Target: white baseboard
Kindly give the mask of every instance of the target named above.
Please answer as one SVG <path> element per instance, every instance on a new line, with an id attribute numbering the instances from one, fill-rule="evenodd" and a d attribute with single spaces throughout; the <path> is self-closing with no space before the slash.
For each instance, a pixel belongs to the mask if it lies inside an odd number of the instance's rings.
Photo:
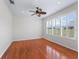
<path id="1" fill-rule="evenodd" d="M 13 41 L 11 41 L 8 45 L 6 49 L 5 47 L 5 49 L 1 55 L 0 54 L 0 59 L 1 59 L 1 58 L 6 51 L 9 47 Z"/>
<path id="2" fill-rule="evenodd" d="M 36 37 L 34 38 L 28 38 L 16 39 L 13 41 L 17 41 L 28 40 L 33 40 L 43 38 L 41 37 Z"/>
<path id="3" fill-rule="evenodd" d="M 62 46 L 70 49 L 74 51 L 79 52 L 77 50 L 67 46 L 65 46 L 62 44 L 56 42 L 46 37 L 42 37 L 45 39 L 51 42 L 57 43 L 58 44 Z"/>
<path id="4" fill-rule="evenodd" d="M 33 40 L 43 38 L 41 37 L 38 37 L 34 38 L 27 38 L 29 39 L 25 38 L 21 39 L 17 40 L 19 39 L 15 40 L 14 40 L 7 45 L 7 49 L 6 47 L 5 49 L 1 55 L 0 54 L 0 59 L 1 59 L 1 58 L 6 51 L 9 47 L 13 41 L 17 41 L 28 40 Z"/>
<path id="5" fill-rule="evenodd" d="M 35 38 L 30 39 L 32 38 L 28 39 L 24 38 L 26 39 L 14 40 L 14 41 L 18 41 L 27 40 L 31 40 L 43 38 L 51 42 L 54 42 L 54 41 L 46 37 L 39 37 Z M 0 59 L 1 59 L 1 58 L 5 52 L 11 44 L 13 41 L 11 42 L 9 43 L 7 47 L 0 56 Z M 70 48 L 71 49 L 75 51 L 77 50 Z M 62 45 L 62 46 L 64 45 L 60 44 L 58 45 Z M 65 45 L 64 47 L 66 47 Z M 68 46 L 67 48 L 69 48 Z M 59 43 L 57 43 L 57 44 L 58 44 Z M 56 43 L 56 42 L 55 42 L 55 43 Z"/>

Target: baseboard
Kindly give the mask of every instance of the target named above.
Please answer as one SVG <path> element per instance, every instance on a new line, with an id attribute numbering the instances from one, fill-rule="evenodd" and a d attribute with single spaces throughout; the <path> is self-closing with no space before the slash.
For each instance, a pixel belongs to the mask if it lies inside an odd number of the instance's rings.
<path id="1" fill-rule="evenodd" d="M 5 48 L 5 49 L 1 55 L 0 54 L 0 59 L 1 59 L 1 58 L 5 53 L 12 43 L 13 42 L 26 40 L 32 40 L 41 39 L 43 37 L 36 37 L 38 38 L 33 38 L 27 39 L 27 38 L 16 40 L 14 40 L 8 44 L 7 48 Z"/>
<path id="2" fill-rule="evenodd" d="M 8 45 L 6 49 L 5 47 L 5 49 L 1 55 L 0 54 L 0 59 L 1 59 L 1 58 L 4 54 L 6 51 L 10 46 L 13 41 L 11 41 Z"/>
<path id="3" fill-rule="evenodd" d="M 77 50 L 69 47 L 65 46 L 62 44 L 60 44 L 46 37 L 42 37 L 45 39 L 51 42 L 53 42 L 64 47 L 72 50 L 76 52 L 79 52 Z"/>
<path id="4" fill-rule="evenodd" d="M 16 39 L 13 41 L 18 41 L 29 40 L 34 40 L 42 38 L 43 37 L 37 37 L 35 38 L 28 38 Z"/>
<path id="5" fill-rule="evenodd" d="M 28 39 L 29 40 L 33 40 L 43 38 L 51 42 L 53 42 L 57 44 L 63 46 L 60 44 L 59 44 L 50 39 L 46 37 L 40 37 L 38 38 Z M 6 51 L 9 47 L 13 41 L 9 43 L 7 47 L 0 56 L 0 59 L 1 59 L 1 58 Z M 77 52 L 75 49 L 69 48 L 65 46 L 62 47 L 65 47 L 69 49 L 73 50 Z M 18 41 L 23 41 L 21 40 L 17 40 Z M 22 39 L 25 40 L 26 40 L 26 39 Z M 16 40 L 15 40 L 15 41 L 16 41 Z"/>

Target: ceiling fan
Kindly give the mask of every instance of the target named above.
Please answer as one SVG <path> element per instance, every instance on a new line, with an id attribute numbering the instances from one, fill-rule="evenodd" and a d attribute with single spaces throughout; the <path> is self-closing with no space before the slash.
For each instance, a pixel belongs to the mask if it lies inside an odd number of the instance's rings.
<path id="1" fill-rule="evenodd" d="M 42 9 L 38 7 L 37 6 L 35 11 L 30 10 L 30 12 L 31 12 L 35 13 L 31 15 L 33 16 L 34 15 L 37 15 L 39 18 L 41 15 L 45 15 L 47 13 L 44 11 L 42 11 Z"/>

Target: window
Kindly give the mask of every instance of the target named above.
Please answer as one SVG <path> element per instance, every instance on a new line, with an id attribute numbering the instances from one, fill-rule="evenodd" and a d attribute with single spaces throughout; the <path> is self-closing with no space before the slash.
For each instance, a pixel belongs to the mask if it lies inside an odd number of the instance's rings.
<path id="1" fill-rule="evenodd" d="M 67 23 L 66 16 L 62 16 L 64 17 L 61 17 L 61 24 L 62 36 L 66 37 L 67 33 Z"/>
<path id="2" fill-rule="evenodd" d="M 46 23 L 46 34 L 48 34 L 48 20 Z"/>
<path id="3" fill-rule="evenodd" d="M 47 29 L 46 30 L 47 34 L 51 35 L 64 37 L 69 38 L 74 38 L 75 36 L 75 25 L 74 27 L 76 18 L 76 13 L 72 11 L 72 12 L 67 13 L 63 15 L 52 18 L 54 19 L 48 20 L 47 19 L 46 27 Z"/>
<path id="4" fill-rule="evenodd" d="M 55 35 L 56 33 L 56 23 L 54 22 L 56 22 L 54 18 L 52 21 L 52 35 Z"/>
<path id="5" fill-rule="evenodd" d="M 47 25 L 46 23 L 47 27 L 46 25 L 47 31 L 46 29 L 47 34 L 51 34 L 50 35 L 52 34 L 52 29 L 51 20 L 47 21 Z"/>
<path id="6" fill-rule="evenodd" d="M 68 30 L 67 28 L 68 37 L 74 37 L 75 33 L 75 25 L 74 27 L 75 23 L 75 16 L 73 12 L 71 13 L 69 13 L 67 17 L 67 21 L 68 25 L 67 23 Z"/>
<path id="7" fill-rule="evenodd" d="M 62 18 L 58 17 L 56 19 L 56 27 L 55 25 L 56 29 L 56 34 L 57 36 L 61 36 L 61 22 L 60 24 L 61 19 Z"/>

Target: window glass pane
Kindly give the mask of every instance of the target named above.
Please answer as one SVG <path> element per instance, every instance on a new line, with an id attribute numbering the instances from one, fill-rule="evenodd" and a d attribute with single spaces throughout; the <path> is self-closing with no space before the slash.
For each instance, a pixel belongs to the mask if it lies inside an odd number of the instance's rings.
<path id="1" fill-rule="evenodd" d="M 60 22 L 61 18 L 59 17 L 57 17 L 56 20 L 56 35 L 60 36 L 61 34 L 61 25 L 60 27 L 61 23 Z"/>
<path id="2" fill-rule="evenodd" d="M 51 36 L 52 32 L 52 26 L 51 21 L 52 20 L 48 21 L 48 34 L 50 34 Z"/>
<path id="3" fill-rule="evenodd" d="M 77 17 L 76 13 L 71 11 L 72 12 L 67 13 L 64 15 L 62 15 L 58 17 L 53 18 L 52 20 L 48 20 L 46 23 L 46 33 L 50 35 L 62 36 L 65 37 L 70 38 L 75 37 L 75 25 L 76 15 Z"/>
<path id="4" fill-rule="evenodd" d="M 55 19 L 53 19 L 52 22 L 52 34 L 55 35 L 56 33 L 56 26 Z"/>
<path id="5" fill-rule="evenodd" d="M 46 34 L 48 34 L 48 20 L 46 23 Z"/>
<path id="6" fill-rule="evenodd" d="M 67 23 L 66 16 L 62 16 L 61 18 L 61 22 L 62 32 L 62 36 L 66 36 L 67 34 Z"/>
<path id="7" fill-rule="evenodd" d="M 73 12 L 71 14 L 70 12 L 67 16 L 67 21 L 68 25 L 67 23 L 68 28 L 67 33 L 68 31 L 68 37 L 74 37 L 75 32 L 74 34 L 75 28 L 74 29 L 75 21 L 75 15 Z"/>

